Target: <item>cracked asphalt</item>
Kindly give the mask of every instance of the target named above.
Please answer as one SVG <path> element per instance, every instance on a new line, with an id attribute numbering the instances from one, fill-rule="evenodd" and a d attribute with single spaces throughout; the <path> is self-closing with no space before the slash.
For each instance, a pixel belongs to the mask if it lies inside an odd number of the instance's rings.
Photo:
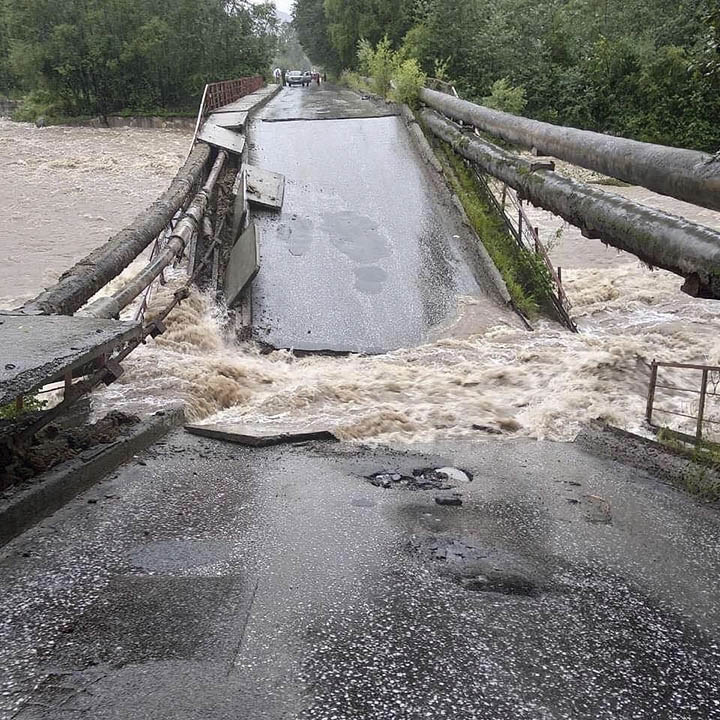
<path id="1" fill-rule="evenodd" d="M 576 446 L 528 441 L 448 444 L 402 451 L 320 443 L 255 450 L 191 436 L 178 431 L 0 551 L 0 718 L 141 718 L 187 720 L 253 719 L 536 718 L 608 719 L 651 718 L 720 718 L 719 647 L 720 521 L 716 512 L 634 470 L 587 454 Z M 464 470 L 445 480 L 426 471 L 447 466 Z M 378 472 L 391 476 L 388 488 L 366 479 Z M 436 497 L 461 497 L 462 506 L 440 506 Z M 411 483 L 420 469 L 431 482 Z"/>

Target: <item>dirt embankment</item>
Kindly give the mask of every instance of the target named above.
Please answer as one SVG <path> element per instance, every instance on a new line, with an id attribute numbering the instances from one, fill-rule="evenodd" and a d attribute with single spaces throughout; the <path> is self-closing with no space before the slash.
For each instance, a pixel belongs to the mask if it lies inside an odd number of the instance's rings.
<path id="1" fill-rule="evenodd" d="M 37 434 L 30 444 L 26 445 L 9 442 L 4 443 L 0 442 L 0 490 L 4 491 L 12 487 L 26 483 L 32 483 L 37 476 L 68 460 L 72 459 L 86 452 L 114 442 L 128 433 L 140 421 L 138 417 L 117 411 L 113 411 L 94 424 L 68 428 L 57 425 L 50 425 Z"/>

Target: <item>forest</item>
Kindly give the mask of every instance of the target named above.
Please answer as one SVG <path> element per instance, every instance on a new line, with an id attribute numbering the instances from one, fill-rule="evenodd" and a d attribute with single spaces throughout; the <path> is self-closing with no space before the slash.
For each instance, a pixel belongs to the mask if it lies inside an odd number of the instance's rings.
<path id="1" fill-rule="evenodd" d="M 452 82 L 462 97 L 546 121 L 658 143 L 689 147 L 715 152 L 720 146 L 720 0 L 296 0 L 294 23 L 302 46 L 312 61 L 338 73 L 345 69 L 356 70 L 362 65 L 362 48 L 387 41 L 400 58 L 415 60 L 427 75 Z"/>
<path id="2" fill-rule="evenodd" d="M 195 111 L 205 83 L 268 72 L 277 44 L 278 20 L 272 3 L 253 4 L 246 0 L 0 0 L 0 94 L 24 97 L 25 120 L 40 113 L 52 116 L 103 115 L 115 112 Z"/>

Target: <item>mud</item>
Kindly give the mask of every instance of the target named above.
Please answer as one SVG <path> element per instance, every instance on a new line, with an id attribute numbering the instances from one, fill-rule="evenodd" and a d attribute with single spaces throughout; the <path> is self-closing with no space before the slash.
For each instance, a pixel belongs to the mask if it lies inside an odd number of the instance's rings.
<path id="1" fill-rule="evenodd" d="M 0 444 L 0 490 L 6 491 L 12 487 L 33 482 L 38 476 L 64 462 L 79 456 L 86 452 L 113 443 L 130 431 L 141 420 L 136 416 L 127 414 L 120 411 L 112 411 L 95 423 L 70 427 L 54 424 L 49 425 L 37 434 L 29 445 L 20 443 Z"/>

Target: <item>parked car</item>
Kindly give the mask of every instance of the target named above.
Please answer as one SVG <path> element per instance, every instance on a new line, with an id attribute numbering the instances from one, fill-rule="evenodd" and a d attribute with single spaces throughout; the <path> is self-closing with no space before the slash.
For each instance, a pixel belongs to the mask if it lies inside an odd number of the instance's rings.
<path id="1" fill-rule="evenodd" d="M 288 86 L 300 85 L 305 87 L 310 84 L 310 78 L 308 73 L 303 73 L 299 71 L 291 71 L 286 75 L 286 79 Z"/>

